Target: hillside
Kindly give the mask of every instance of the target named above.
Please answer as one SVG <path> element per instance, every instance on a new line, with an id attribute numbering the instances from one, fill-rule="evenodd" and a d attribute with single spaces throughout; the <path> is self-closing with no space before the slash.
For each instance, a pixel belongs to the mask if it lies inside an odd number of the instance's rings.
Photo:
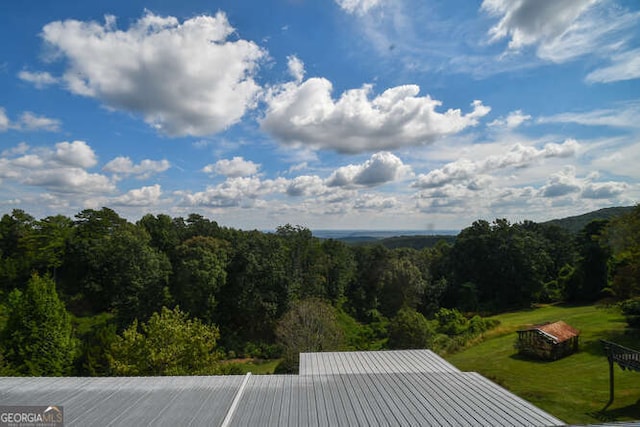
<path id="1" fill-rule="evenodd" d="M 540 308 L 499 315 L 495 317 L 502 323 L 497 329 L 490 331 L 484 341 L 459 353 L 450 356 L 446 359 L 461 370 L 478 372 L 566 422 L 572 424 L 590 424 L 606 421 L 620 421 L 640 419 L 640 373 L 623 371 L 615 367 L 615 399 L 608 411 L 600 412 L 608 400 L 609 390 L 608 363 L 599 339 L 607 339 L 635 349 L 640 349 L 640 334 L 632 334 L 625 330 L 626 324 L 618 309 L 598 306 L 544 306 Z M 517 355 L 513 345 L 517 336 L 516 331 L 524 326 L 554 320 L 563 320 L 581 331 L 580 352 L 553 362 L 544 362 L 526 359 Z"/>
<path id="2" fill-rule="evenodd" d="M 557 225 L 573 233 L 579 233 L 589 222 L 596 220 L 607 220 L 630 212 L 635 207 L 631 206 L 626 207 L 615 207 L 605 208 L 580 215 L 568 217 L 560 219 L 556 219 L 545 222 L 543 224 Z"/>

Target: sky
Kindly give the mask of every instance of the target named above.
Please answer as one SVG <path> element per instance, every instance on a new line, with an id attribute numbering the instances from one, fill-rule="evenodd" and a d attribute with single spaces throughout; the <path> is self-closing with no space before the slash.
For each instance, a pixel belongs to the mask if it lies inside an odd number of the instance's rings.
<path id="1" fill-rule="evenodd" d="M 84 209 L 111 208 L 133 222 L 148 213 L 182 217 L 196 212 L 227 227 L 270 230 L 285 223 L 320 229 L 460 230 L 476 220 L 542 221 L 585 213 L 602 207 L 637 205 L 640 191 L 640 2 L 627 0 L 195 0 L 27 1 L 9 0 L 0 2 L 0 214 L 21 208 L 37 218 L 60 214 L 72 217 Z"/>

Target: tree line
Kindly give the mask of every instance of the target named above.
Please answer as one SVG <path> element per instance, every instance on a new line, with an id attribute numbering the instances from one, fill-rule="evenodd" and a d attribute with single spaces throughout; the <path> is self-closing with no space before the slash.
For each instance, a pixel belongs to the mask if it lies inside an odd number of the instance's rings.
<path id="1" fill-rule="evenodd" d="M 336 240 L 315 238 L 308 228 L 289 225 L 278 227 L 274 233 L 233 229 L 194 213 L 185 218 L 148 214 L 133 224 L 109 208 L 83 210 L 72 219 L 58 214 L 39 220 L 19 209 L 0 218 L 0 373 L 31 375 L 152 375 L 224 372 L 223 359 L 238 356 L 284 359 L 282 371 L 294 370 L 297 351 L 428 347 L 448 351 L 492 325 L 479 315 L 526 307 L 538 302 L 591 301 L 607 296 L 625 300 L 640 296 L 640 206 L 631 212 L 608 221 L 592 221 L 577 235 L 551 224 L 479 220 L 461 231 L 452 244 L 445 242 L 420 250 L 409 248 L 388 249 L 380 245 L 352 246 Z"/>

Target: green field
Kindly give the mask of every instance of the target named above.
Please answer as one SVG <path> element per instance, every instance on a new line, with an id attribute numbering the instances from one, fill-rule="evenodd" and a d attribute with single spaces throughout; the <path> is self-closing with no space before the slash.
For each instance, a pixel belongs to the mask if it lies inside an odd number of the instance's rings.
<path id="1" fill-rule="evenodd" d="M 448 356 L 447 360 L 463 371 L 476 371 L 564 421 L 568 423 L 584 424 L 608 421 L 624 421 L 640 419 L 640 372 L 623 371 L 615 366 L 615 401 L 606 411 L 602 411 L 609 398 L 609 373 L 607 360 L 599 339 L 605 339 L 640 350 L 640 335 L 625 331 L 626 324 L 618 309 L 602 306 L 543 306 L 538 308 L 495 316 L 502 323 L 497 328 L 487 333 L 484 341 L 458 353 Z M 580 352 L 565 358 L 551 362 L 532 361 L 519 357 L 513 347 L 517 336 L 515 331 L 523 326 L 557 320 L 563 320 L 581 331 Z"/>

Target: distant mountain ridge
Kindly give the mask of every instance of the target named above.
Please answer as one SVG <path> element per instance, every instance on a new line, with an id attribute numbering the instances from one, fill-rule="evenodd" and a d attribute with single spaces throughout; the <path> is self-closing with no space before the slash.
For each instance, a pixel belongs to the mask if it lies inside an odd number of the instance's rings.
<path id="1" fill-rule="evenodd" d="M 580 215 L 574 216 L 542 222 L 544 224 L 556 225 L 573 233 L 579 233 L 589 222 L 596 220 L 608 220 L 630 212 L 634 209 L 634 206 L 629 206 L 625 207 L 615 207 L 605 208 Z"/>
<path id="2" fill-rule="evenodd" d="M 314 230 L 313 235 L 322 239 L 334 239 L 353 245 L 380 244 L 390 249 L 407 247 L 420 250 L 426 247 L 435 247 L 441 240 L 453 245 L 459 231 L 453 230 L 436 230 L 432 231 L 418 230 Z M 546 221 L 540 224 L 556 225 L 575 234 L 580 232 L 587 224 L 594 220 L 608 220 L 627 213 L 633 210 L 634 206 L 614 207 L 605 208 L 579 215 Z"/>

